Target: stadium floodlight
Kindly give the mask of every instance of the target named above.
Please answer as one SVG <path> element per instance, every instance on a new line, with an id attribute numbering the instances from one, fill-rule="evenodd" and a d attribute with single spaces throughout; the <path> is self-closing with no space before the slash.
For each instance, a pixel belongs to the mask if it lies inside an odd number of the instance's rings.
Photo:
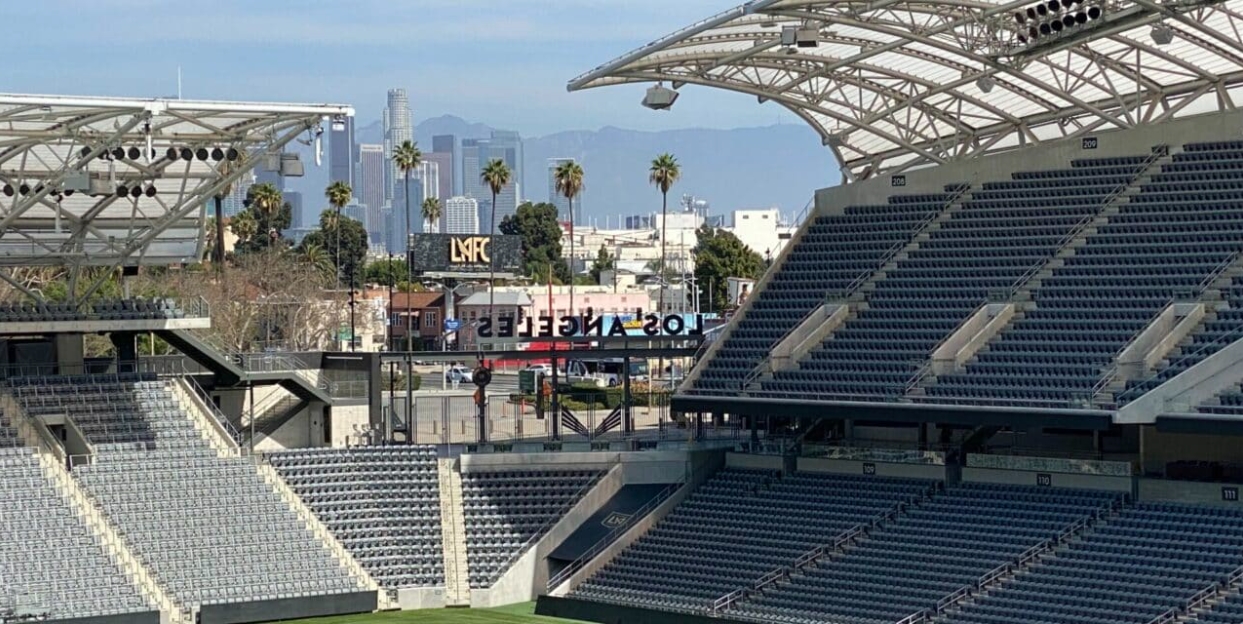
<path id="1" fill-rule="evenodd" d="M 990 75 L 985 75 L 978 78 L 976 82 L 977 87 L 984 93 L 990 93 L 996 84 L 996 80 Z"/>
<path id="2" fill-rule="evenodd" d="M 658 83 L 648 88 L 642 101 L 642 105 L 647 108 L 654 110 L 670 110 L 680 95 L 676 90 L 666 88 L 663 83 Z"/>
<path id="3" fill-rule="evenodd" d="M 1159 23 L 1152 28 L 1150 33 L 1150 37 L 1155 44 L 1159 46 L 1169 45 L 1173 41 L 1175 34 L 1173 29 L 1168 25 L 1164 23 Z"/>

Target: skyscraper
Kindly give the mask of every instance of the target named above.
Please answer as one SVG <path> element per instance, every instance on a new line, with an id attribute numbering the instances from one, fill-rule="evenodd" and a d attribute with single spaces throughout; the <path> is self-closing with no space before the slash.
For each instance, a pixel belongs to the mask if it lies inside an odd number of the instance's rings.
<path id="1" fill-rule="evenodd" d="M 385 203 L 385 195 L 386 163 L 383 145 L 375 144 L 362 144 L 358 146 L 359 156 L 359 178 L 355 193 L 359 198 L 361 203 L 377 210 L 383 207 Z"/>
<path id="2" fill-rule="evenodd" d="M 328 139 L 329 155 L 329 183 L 341 181 L 355 187 L 353 172 L 356 153 L 354 123 L 354 117 L 334 117 L 331 121 Z"/>
<path id="3" fill-rule="evenodd" d="M 411 197 L 409 204 L 411 213 L 411 233 L 416 233 L 432 231 L 422 217 L 422 205 L 425 200 L 431 198 L 439 198 L 439 163 L 424 160 L 416 169 L 411 172 L 409 186 Z M 406 183 L 404 177 L 396 184 L 396 192 L 393 202 L 394 212 L 401 216 L 402 220 L 401 226 L 404 232 L 404 219 Z"/>
<path id="4" fill-rule="evenodd" d="M 563 220 L 569 220 L 569 200 L 557 190 L 555 172 L 562 164 L 576 162 L 571 158 L 552 158 L 548 159 L 547 170 L 547 178 L 549 203 L 553 204 L 557 209 L 559 217 Z M 575 205 L 577 209 L 580 197 L 576 197 Z M 582 213 L 581 208 L 575 211 L 577 215 Z M 575 220 L 576 224 L 580 220 L 576 218 Z"/>
<path id="5" fill-rule="evenodd" d="M 401 178 L 400 174 L 392 160 L 394 150 L 406 141 L 413 141 L 413 128 L 412 115 L 406 90 L 401 88 L 388 90 L 387 99 L 388 104 L 383 113 L 384 133 L 384 154 L 390 165 L 385 169 L 388 173 L 385 197 L 391 199 L 395 193 L 395 185 Z"/>
<path id="6" fill-rule="evenodd" d="M 424 154 L 424 161 L 436 164 L 438 169 L 438 183 L 436 196 L 442 199 L 454 196 L 452 180 L 453 174 L 453 154 L 444 152 L 433 152 Z"/>
<path id="7" fill-rule="evenodd" d="M 465 195 L 477 199 L 479 204 L 480 233 L 487 233 L 489 229 L 492 196 L 490 187 L 482 182 L 480 178 L 481 171 L 492 160 L 502 160 L 512 171 L 511 183 L 505 186 L 498 195 L 495 217 L 495 224 L 497 228 L 505 216 L 513 215 L 520 200 L 522 170 L 521 166 L 522 148 L 521 140 L 516 132 L 502 131 L 493 131 L 492 139 L 462 140 L 463 164 L 463 183 Z"/>
<path id="8" fill-rule="evenodd" d="M 451 234 L 479 234 L 478 203 L 475 199 L 461 196 L 456 196 L 444 201 L 444 233 Z"/>
<path id="9" fill-rule="evenodd" d="M 308 216 L 304 214 L 303 197 L 301 193 L 293 190 L 285 190 L 283 193 L 284 200 L 291 206 L 291 229 L 301 229 L 308 226 Z"/>
<path id="10" fill-rule="evenodd" d="M 432 146 L 432 157 L 440 164 L 441 180 L 441 198 L 448 198 L 461 193 L 460 172 L 457 158 L 459 153 L 457 145 L 457 138 L 453 135 L 438 135 L 433 137 Z"/>

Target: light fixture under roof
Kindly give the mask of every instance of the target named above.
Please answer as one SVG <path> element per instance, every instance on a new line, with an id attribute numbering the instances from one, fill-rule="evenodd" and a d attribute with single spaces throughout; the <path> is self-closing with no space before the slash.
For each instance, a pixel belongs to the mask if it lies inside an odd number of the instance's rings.
<path id="1" fill-rule="evenodd" d="M 1167 24 L 1162 22 L 1155 25 L 1150 32 L 1150 36 L 1153 42 L 1159 46 L 1163 46 L 1171 44 L 1175 36 L 1175 31 Z"/>

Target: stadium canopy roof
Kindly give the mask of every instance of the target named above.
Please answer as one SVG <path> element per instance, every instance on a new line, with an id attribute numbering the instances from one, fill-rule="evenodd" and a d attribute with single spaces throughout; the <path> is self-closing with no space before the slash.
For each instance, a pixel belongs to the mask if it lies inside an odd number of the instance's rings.
<path id="1" fill-rule="evenodd" d="M 224 194 L 234 182 L 255 166 L 279 165 L 283 146 L 302 135 L 306 143 L 317 144 L 323 120 L 353 116 L 350 106 L 0 94 L 0 266 L 65 266 L 72 267 L 153 265 L 194 261 L 203 249 L 205 209 L 213 197 Z"/>
<path id="2" fill-rule="evenodd" d="M 609 62 L 569 82 L 570 91 L 615 84 L 665 81 L 675 88 L 690 84 L 725 88 L 784 106 L 808 122 L 836 155 L 848 180 L 967 158 L 1110 128 L 1125 128 L 1187 115 L 1235 108 L 1243 85 L 1243 0 L 1065 0 L 1052 12 L 1048 0 L 755 0 L 673 33 Z M 1032 37 L 1028 29 L 1096 9 L 1098 17 Z"/>

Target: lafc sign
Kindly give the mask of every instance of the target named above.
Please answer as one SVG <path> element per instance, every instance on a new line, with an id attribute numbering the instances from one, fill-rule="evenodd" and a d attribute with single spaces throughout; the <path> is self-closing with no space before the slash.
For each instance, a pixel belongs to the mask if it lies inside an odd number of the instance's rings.
<path id="1" fill-rule="evenodd" d="M 489 248 L 491 241 L 488 237 L 475 236 L 471 237 L 455 237 L 450 240 L 450 262 L 454 264 L 477 264 L 490 262 Z"/>

